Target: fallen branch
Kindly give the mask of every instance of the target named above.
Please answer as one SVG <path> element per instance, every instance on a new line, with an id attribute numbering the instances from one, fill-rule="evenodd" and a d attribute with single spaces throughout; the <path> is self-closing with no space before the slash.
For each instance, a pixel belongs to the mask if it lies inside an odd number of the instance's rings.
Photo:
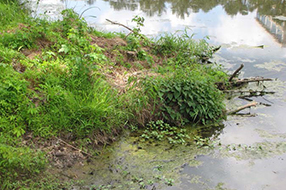
<path id="1" fill-rule="evenodd" d="M 237 113 L 236 115 L 243 117 L 253 117 L 258 116 L 256 114 L 246 113 Z"/>
<path id="2" fill-rule="evenodd" d="M 108 19 L 106 19 L 107 21 L 115 25 L 118 25 L 123 27 L 127 29 L 133 33 L 135 33 L 133 32 L 135 31 L 130 28 L 120 23 L 115 22 Z"/>
<path id="3" fill-rule="evenodd" d="M 254 82 L 270 81 L 272 81 L 274 80 L 270 78 L 258 77 L 252 77 L 254 78 L 249 78 L 239 79 L 233 82 L 230 83 L 233 84 L 240 84 Z"/>
<path id="4" fill-rule="evenodd" d="M 276 92 L 267 92 L 269 93 L 263 92 L 250 92 L 250 94 L 248 95 L 244 95 L 238 96 L 238 98 L 242 98 L 242 99 L 246 98 L 257 97 L 261 97 L 265 95 L 266 94 L 273 94 Z"/>
<path id="5" fill-rule="evenodd" d="M 228 84 L 224 82 L 218 82 L 214 84 L 216 85 L 218 89 L 223 90 L 227 89 L 226 88 L 226 86 L 230 87 L 244 85 L 242 84 L 254 82 L 272 81 L 274 80 L 270 78 L 257 77 L 253 77 L 251 78 L 247 78 L 234 80 L 228 83 L 230 84 L 226 85 Z"/>
<path id="6" fill-rule="evenodd" d="M 238 98 L 251 102 L 254 100 L 246 96 L 239 96 Z M 263 105 L 269 107 L 271 106 L 271 104 L 263 103 L 264 102 L 259 102 L 259 105 Z M 267 101 L 266 98 L 265 100 Z"/>
<path id="7" fill-rule="evenodd" d="M 108 19 L 105 20 L 109 22 L 112 24 L 121 26 L 129 30 L 130 31 L 132 31 L 127 35 L 125 36 L 125 40 L 131 33 L 135 33 L 136 34 L 145 40 L 148 40 L 146 37 L 141 34 L 140 34 L 137 32 L 136 32 L 132 29 L 128 27 L 127 26 L 117 22 L 112 21 Z"/>
<path id="8" fill-rule="evenodd" d="M 272 91 L 266 91 L 260 90 L 262 91 L 247 90 L 223 90 L 223 92 L 228 93 L 235 93 L 240 94 L 249 93 L 254 95 L 261 94 L 261 95 L 268 94 L 273 94 L 276 92 Z"/>
<path id="9" fill-rule="evenodd" d="M 79 149 L 72 145 L 59 138 L 56 138 L 67 146 L 82 153 L 82 154 L 92 157 L 92 155 L 83 151 L 80 149 Z"/>
<path id="10" fill-rule="evenodd" d="M 228 112 L 227 115 L 233 115 L 240 111 L 245 109 L 248 108 L 254 107 L 259 103 L 255 102 L 251 102 L 253 103 L 250 103 L 246 105 L 240 107 L 235 110 Z"/>
<path id="11" fill-rule="evenodd" d="M 239 68 L 233 73 L 229 79 L 229 82 L 233 81 L 232 80 L 237 74 L 244 66 L 242 63 Z"/>

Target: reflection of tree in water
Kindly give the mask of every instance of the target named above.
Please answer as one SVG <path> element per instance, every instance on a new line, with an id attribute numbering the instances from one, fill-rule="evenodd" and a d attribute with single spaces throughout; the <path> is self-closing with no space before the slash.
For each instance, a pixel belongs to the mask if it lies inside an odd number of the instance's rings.
<path id="1" fill-rule="evenodd" d="M 286 0 L 207 0 L 209 1 L 203 0 L 103 0 L 109 3 L 112 8 L 116 10 L 129 10 L 133 11 L 138 9 L 138 8 L 149 16 L 160 15 L 168 10 L 166 6 L 167 3 L 171 5 L 172 14 L 174 14 L 183 19 L 192 12 L 197 12 L 202 11 L 207 12 L 211 10 L 216 6 L 221 5 L 225 10 L 227 14 L 232 15 L 242 14 L 243 15 L 248 14 L 248 12 L 252 12 L 253 10 L 257 9 L 260 15 L 281 15 L 286 12 Z M 92 4 L 97 0 L 87 0 L 87 4 Z"/>
<path id="2" fill-rule="evenodd" d="M 125 10 L 129 10 L 134 11 L 138 9 L 138 2 L 140 1 L 136 0 L 103 0 L 109 2 L 111 7 L 115 10 L 120 10 L 124 9 Z"/>
<path id="3" fill-rule="evenodd" d="M 95 3 L 96 0 L 87 0 L 87 4 L 91 5 Z"/>
<path id="4" fill-rule="evenodd" d="M 253 3 L 258 10 L 258 13 L 261 15 L 266 15 L 273 16 L 282 15 L 286 13 L 286 1 L 284 0 L 252 0 L 251 2 Z"/>
<path id="5" fill-rule="evenodd" d="M 176 14 L 176 16 L 178 16 L 180 18 L 184 19 L 185 15 L 189 16 L 190 12 L 189 9 L 190 9 L 192 4 L 191 1 L 187 0 L 177 0 L 179 1 L 172 0 L 167 1 L 172 4 L 171 8 L 172 12 L 172 14 Z"/>
<path id="6" fill-rule="evenodd" d="M 243 15 L 249 14 L 247 13 L 252 10 L 253 10 L 253 8 L 245 3 L 247 1 L 240 0 L 242 1 L 227 1 L 227 2 L 223 4 L 223 6 L 226 12 L 230 15 L 237 15 L 239 13 Z"/>

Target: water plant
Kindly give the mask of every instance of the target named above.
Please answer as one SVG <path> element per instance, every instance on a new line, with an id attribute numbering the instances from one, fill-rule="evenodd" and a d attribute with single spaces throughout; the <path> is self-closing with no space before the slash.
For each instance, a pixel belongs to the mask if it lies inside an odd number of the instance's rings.
<path id="1" fill-rule="evenodd" d="M 166 140 L 171 144 L 186 144 L 190 138 L 190 137 L 187 133 L 186 129 L 182 129 L 174 126 L 171 126 L 167 123 L 165 123 L 161 120 L 157 120 L 156 122 L 152 121 L 148 123 L 141 137 L 146 140 L 157 140 L 159 141 Z M 159 166 L 158 169 L 159 171 Z"/>

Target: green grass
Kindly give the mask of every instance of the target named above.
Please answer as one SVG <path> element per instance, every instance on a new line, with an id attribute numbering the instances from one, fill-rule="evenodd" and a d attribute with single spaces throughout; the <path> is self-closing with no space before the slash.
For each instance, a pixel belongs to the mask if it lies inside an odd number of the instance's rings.
<path id="1" fill-rule="evenodd" d="M 12 29 L 13 27 L 18 26 L 19 23 L 25 23 L 25 22 L 30 19 L 27 16 L 28 10 L 20 6 L 19 5 L 19 1 L 15 0 L 16 1 L 4 0 L 0 0 L 0 24 L 1 22 L 0 28 L 0 32 L 5 29 L 6 30 Z"/>

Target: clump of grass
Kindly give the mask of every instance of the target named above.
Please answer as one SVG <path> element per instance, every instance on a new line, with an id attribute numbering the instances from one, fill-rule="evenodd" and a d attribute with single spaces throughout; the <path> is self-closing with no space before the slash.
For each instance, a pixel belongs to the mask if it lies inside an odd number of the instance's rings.
<path id="1" fill-rule="evenodd" d="M 171 34 L 167 34 L 163 36 L 162 36 L 158 39 L 156 41 L 154 49 L 154 53 L 159 55 L 166 56 L 169 58 L 166 62 L 166 64 L 176 65 L 183 66 L 189 66 L 193 64 L 201 63 L 203 57 L 208 57 L 208 58 L 212 57 L 214 47 L 213 47 L 204 39 L 197 41 L 192 38 L 194 36 L 190 36 L 187 34 L 187 30 L 185 30 L 182 35 Z"/>
<path id="2" fill-rule="evenodd" d="M 20 3 L 18 0 L 14 0 L 10 1 L 11 0 L 1 0 L 0 3 L 0 31 L 5 29 L 5 30 L 9 29 L 8 30 L 16 26 L 18 26 L 19 23 L 23 23 L 30 19 L 27 16 L 29 10 L 20 5 Z"/>

